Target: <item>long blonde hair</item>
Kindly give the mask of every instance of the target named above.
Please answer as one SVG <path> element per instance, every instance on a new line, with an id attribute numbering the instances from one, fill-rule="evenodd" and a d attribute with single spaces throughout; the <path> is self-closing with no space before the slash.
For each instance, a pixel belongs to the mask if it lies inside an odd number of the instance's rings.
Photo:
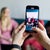
<path id="1" fill-rule="evenodd" d="M 1 24 L 2 30 L 10 29 L 11 27 L 11 21 L 10 17 L 6 17 L 5 19 L 4 15 L 5 11 L 7 8 L 8 7 L 3 7 L 1 10 Z"/>

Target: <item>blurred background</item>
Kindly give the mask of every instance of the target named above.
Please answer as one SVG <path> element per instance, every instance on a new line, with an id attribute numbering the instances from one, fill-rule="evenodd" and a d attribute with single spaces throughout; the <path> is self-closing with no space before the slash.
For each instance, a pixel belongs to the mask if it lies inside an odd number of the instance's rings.
<path id="1" fill-rule="evenodd" d="M 45 27 L 47 31 L 48 36 L 50 37 L 50 20 L 49 22 L 50 18 L 50 5 L 49 7 L 50 3 L 50 0 L 0 0 L 0 11 L 2 7 L 7 7 L 11 10 L 10 14 L 11 12 L 11 18 L 15 19 L 20 25 L 24 20 L 25 18 L 25 12 L 27 4 L 28 5 L 38 5 L 40 7 L 39 18 L 41 21 L 40 21 Z M 29 50 L 31 47 L 31 50 L 36 50 L 35 48 L 37 48 L 37 50 L 41 50 L 45 50 L 45 49 L 36 39 L 31 36 L 29 36 L 25 41 L 23 44 L 23 48 L 21 49 L 26 50 L 26 49 Z M 32 48 L 33 48 L 34 49 L 32 49 Z"/>
<path id="2" fill-rule="evenodd" d="M 11 12 L 11 17 L 14 18 L 21 19 L 25 19 L 25 10 L 27 5 L 38 5 L 40 8 L 40 17 L 38 18 L 45 20 L 49 20 L 50 18 L 50 5 L 49 7 L 50 3 L 50 0 L 28 0 L 30 1 L 26 0 L 0 0 L 0 10 L 2 7 L 6 7 L 5 6 L 10 8 Z"/>

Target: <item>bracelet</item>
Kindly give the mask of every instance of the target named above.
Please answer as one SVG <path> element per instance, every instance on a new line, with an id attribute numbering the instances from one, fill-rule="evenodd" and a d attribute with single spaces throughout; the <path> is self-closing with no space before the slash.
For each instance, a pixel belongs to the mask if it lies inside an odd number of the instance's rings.
<path id="1" fill-rule="evenodd" d="M 17 45 L 18 44 L 13 44 L 12 48 L 16 48 L 20 50 L 21 50 L 21 46 Z"/>

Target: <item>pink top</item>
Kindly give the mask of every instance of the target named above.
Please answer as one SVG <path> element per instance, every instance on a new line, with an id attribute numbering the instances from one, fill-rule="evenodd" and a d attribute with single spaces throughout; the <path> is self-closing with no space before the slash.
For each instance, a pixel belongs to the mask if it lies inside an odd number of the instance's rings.
<path id="1" fill-rule="evenodd" d="M 18 25 L 19 24 L 15 21 L 11 19 L 11 23 L 12 25 L 10 29 L 11 30 L 2 31 L 2 35 L 6 38 L 8 38 L 8 39 L 12 37 L 11 34 L 12 29 L 14 28 L 15 29 Z M 0 42 L 0 44 L 10 44 L 12 43 L 3 39 L 1 39 Z"/>

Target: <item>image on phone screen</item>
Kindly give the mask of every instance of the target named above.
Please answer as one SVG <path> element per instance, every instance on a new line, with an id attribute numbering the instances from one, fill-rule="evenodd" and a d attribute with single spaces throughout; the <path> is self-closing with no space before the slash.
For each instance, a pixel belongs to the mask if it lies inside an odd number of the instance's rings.
<path id="1" fill-rule="evenodd" d="M 32 28 L 37 27 L 38 27 L 38 15 L 39 9 L 26 9 L 26 31 L 33 31 Z"/>

